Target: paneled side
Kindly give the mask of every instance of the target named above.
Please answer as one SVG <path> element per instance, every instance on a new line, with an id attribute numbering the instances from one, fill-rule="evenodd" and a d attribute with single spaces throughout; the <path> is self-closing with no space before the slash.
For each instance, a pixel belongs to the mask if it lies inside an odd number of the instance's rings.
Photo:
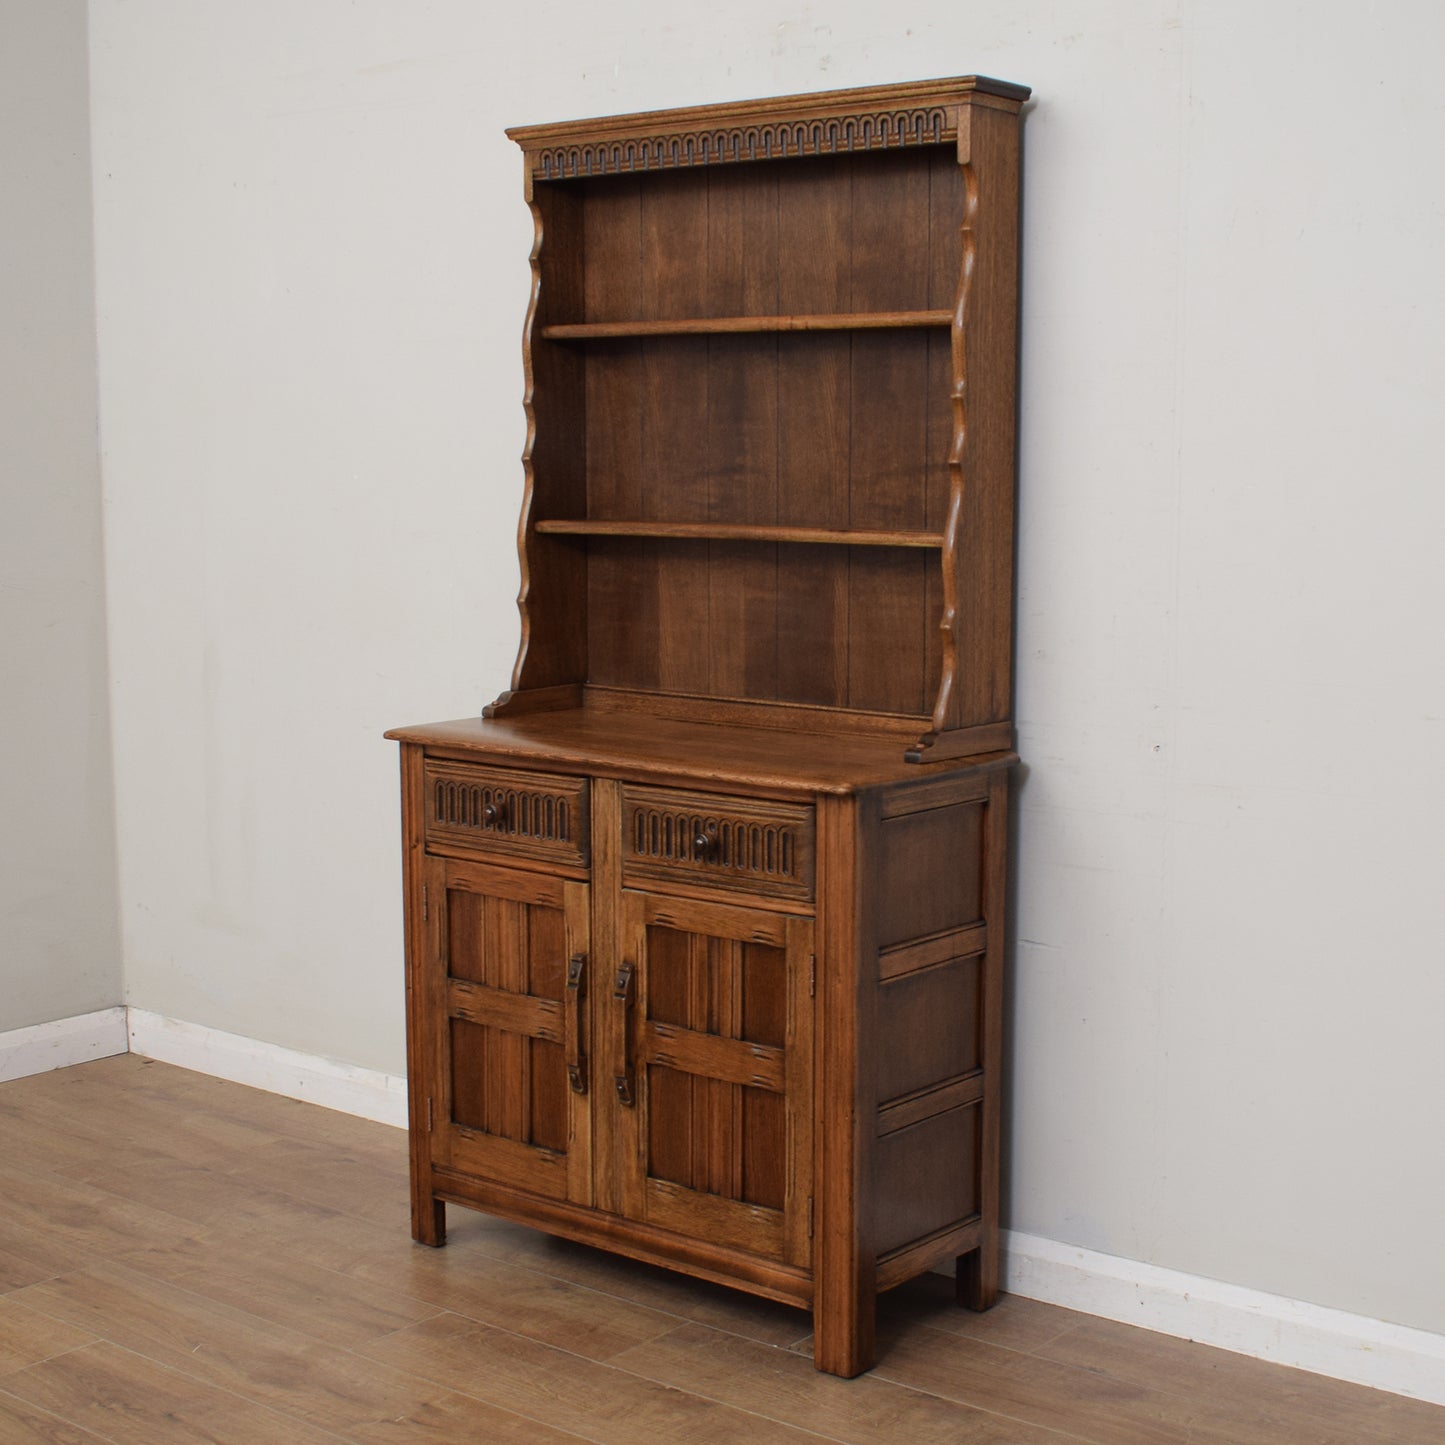
<path id="1" fill-rule="evenodd" d="M 872 911 L 870 1003 L 876 1023 L 877 1055 L 871 1090 L 876 1146 L 874 1177 L 876 1252 L 885 1278 L 894 1282 L 974 1247 L 984 1235 L 985 1184 L 997 1173 L 986 1157 L 985 1138 L 996 1148 L 996 1134 L 986 1129 L 987 1103 L 998 1089 L 989 1060 L 997 1060 L 995 980 L 986 963 L 999 941 L 990 911 L 1002 898 L 993 888 L 989 849 L 998 842 L 993 819 L 989 777 L 955 775 L 890 789 L 879 797 L 870 870 L 876 889 Z"/>
<path id="2" fill-rule="evenodd" d="M 983 803 L 969 803 L 937 807 L 885 819 L 882 825 L 881 894 L 879 905 L 879 945 L 884 948 L 979 920 L 982 907 Z"/>
<path id="3" fill-rule="evenodd" d="M 973 1104 L 946 1111 L 879 1138 L 876 1159 L 878 1178 L 887 1181 L 877 1219 L 876 1241 L 880 1257 L 979 1214 L 980 1106 Z"/>

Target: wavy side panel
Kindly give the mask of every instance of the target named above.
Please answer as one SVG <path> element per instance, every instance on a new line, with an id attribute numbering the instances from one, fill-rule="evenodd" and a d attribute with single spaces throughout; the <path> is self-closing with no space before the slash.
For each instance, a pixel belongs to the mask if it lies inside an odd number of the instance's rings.
<path id="1" fill-rule="evenodd" d="M 944 530 L 940 684 L 929 731 L 909 753 L 910 759 L 962 756 L 985 740 L 992 746 L 1011 747 L 1014 498 L 1016 477 L 1016 405 L 1020 126 L 1017 112 L 968 105 L 959 120 L 959 160 L 964 188 L 959 280 L 951 338 L 953 377 L 950 396 L 953 432 L 949 461 L 949 500 Z"/>
<path id="2" fill-rule="evenodd" d="M 565 705 L 565 689 L 579 687 L 585 679 L 585 560 L 581 542 L 537 535 L 537 516 L 585 514 L 585 359 L 578 353 L 542 340 L 541 329 L 548 314 L 572 317 L 581 313 L 582 199 L 574 190 L 534 184 L 528 176 L 527 199 L 533 220 L 533 241 L 530 254 L 531 288 L 523 329 L 525 442 L 522 454 L 524 485 L 518 528 L 520 641 L 509 690 L 483 711 L 489 717 L 546 706 Z"/>
<path id="3" fill-rule="evenodd" d="M 969 416 L 968 344 L 977 255 L 976 222 L 978 203 L 977 175 L 970 161 L 962 165 L 965 194 L 964 220 L 960 232 L 960 266 L 951 327 L 952 380 L 950 395 L 953 427 L 949 458 L 949 500 L 943 531 L 942 554 L 943 605 L 939 628 L 941 636 L 941 677 L 933 711 L 931 731 L 935 736 L 949 726 L 959 668 L 958 612 L 959 608 L 958 566 L 964 504 Z"/>
<path id="4" fill-rule="evenodd" d="M 512 691 L 522 690 L 532 630 L 529 602 L 532 586 L 529 547 L 536 487 L 534 456 L 537 432 L 533 355 L 534 335 L 541 303 L 542 283 L 541 257 L 546 231 L 545 220 L 533 186 L 528 184 L 528 202 L 535 228 L 529 258 L 531 282 L 529 299 L 524 322 L 522 344 L 524 375 L 523 407 L 526 420 L 525 440 L 522 454 L 524 489 L 517 533 L 520 573 L 520 586 L 517 601 L 521 628 L 518 654 L 512 674 Z"/>

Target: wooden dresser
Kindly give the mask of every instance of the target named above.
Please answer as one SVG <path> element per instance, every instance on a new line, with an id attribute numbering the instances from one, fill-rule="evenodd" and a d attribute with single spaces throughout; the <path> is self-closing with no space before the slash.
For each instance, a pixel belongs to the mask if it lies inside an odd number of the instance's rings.
<path id="1" fill-rule="evenodd" d="M 851 1376 L 871 1365 L 876 1292 L 955 1259 L 962 1302 L 984 1309 L 996 1294 L 1005 874 L 1010 766 L 1019 143 L 1023 86 L 962 78 L 516 129 L 536 234 L 524 345 L 528 434 L 520 531 L 522 640 L 511 688 L 477 718 L 394 730 L 402 748 L 414 1234 L 441 1245 L 448 1200 L 814 1310 L 818 1368 Z"/>

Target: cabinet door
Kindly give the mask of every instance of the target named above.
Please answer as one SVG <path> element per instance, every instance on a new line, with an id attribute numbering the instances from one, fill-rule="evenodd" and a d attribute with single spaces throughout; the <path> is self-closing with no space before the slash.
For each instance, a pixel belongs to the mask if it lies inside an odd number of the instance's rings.
<path id="1" fill-rule="evenodd" d="M 624 891 L 618 942 L 619 968 L 607 985 L 624 1022 L 615 1032 L 611 1082 L 622 1141 L 622 1206 L 628 1215 L 658 1226 L 800 1266 L 808 1265 L 812 1104 L 812 921 L 767 911 Z"/>
<path id="2" fill-rule="evenodd" d="M 588 889 L 584 883 L 478 863 L 429 858 L 426 865 L 427 911 L 432 968 L 428 1014 L 438 1032 L 431 1050 L 431 1143 L 433 1165 L 546 1196 L 585 1204 L 591 1201 L 591 1133 L 583 999 L 588 985 Z"/>

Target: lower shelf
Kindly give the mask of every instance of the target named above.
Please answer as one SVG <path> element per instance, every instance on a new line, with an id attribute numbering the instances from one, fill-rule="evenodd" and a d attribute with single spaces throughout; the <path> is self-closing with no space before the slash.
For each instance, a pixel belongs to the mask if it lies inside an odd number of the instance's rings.
<path id="1" fill-rule="evenodd" d="M 534 530 L 543 535 L 600 536 L 815 544 L 828 545 L 941 549 L 945 543 L 943 533 L 902 530 L 856 530 L 756 524 L 694 523 L 630 520 L 554 520 L 537 521 Z"/>

